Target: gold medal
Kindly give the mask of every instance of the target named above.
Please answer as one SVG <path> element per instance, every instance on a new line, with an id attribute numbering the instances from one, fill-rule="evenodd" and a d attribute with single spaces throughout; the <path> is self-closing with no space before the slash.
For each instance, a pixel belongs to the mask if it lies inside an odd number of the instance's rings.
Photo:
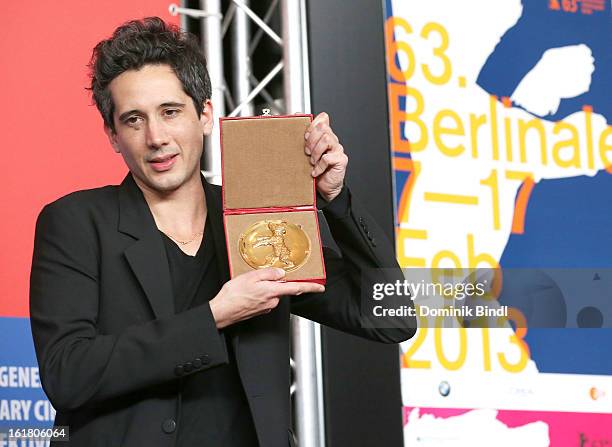
<path id="1" fill-rule="evenodd" d="M 254 269 L 260 269 L 270 267 L 277 267 L 289 272 L 295 271 L 305 264 L 311 253 L 311 246 L 310 239 L 301 226 L 282 220 L 262 220 L 251 225 L 242 234 L 239 240 L 239 252 L 246 263 Z"/>

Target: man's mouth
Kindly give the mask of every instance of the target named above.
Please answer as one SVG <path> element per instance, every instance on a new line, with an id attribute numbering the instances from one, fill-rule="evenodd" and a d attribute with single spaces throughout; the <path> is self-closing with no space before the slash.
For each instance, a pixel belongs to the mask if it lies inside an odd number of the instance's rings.
<path id="1" fill-rule="evenodd" d="M 148 161 L 155 171 L 161 172 L 169 170 L 175 162 L 178 154 L 172 154 L 168 155 L 164 155 L 155 157 Z"/>

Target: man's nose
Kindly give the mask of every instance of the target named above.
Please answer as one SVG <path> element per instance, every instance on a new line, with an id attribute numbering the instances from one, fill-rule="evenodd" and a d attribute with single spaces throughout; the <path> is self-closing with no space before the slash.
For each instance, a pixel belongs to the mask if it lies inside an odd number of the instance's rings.
<path id="1" fill-rule="evenodd" d="M 168 144 L 169 142 L 169 137 L 165 124 L 158 119 L 154 118 L 147 121 L 146 138 L 146 144 L 150 147 L 156 149 Z"/>

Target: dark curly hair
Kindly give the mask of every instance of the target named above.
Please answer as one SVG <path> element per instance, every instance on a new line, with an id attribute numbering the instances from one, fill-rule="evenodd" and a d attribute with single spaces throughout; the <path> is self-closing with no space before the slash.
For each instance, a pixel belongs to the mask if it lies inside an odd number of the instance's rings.
<path id="1" fill-rule="evenodd" d="M 110 38 L 99 42 L 94 49 L 89 65 L 91 82 L 90 88 L 94 102 L 103 117 L 104 124 L 114 132 L 115 128 L 113 119 L 114 105 L 108 87 L 112 80 L 124 72 L 130 70 L 137 70 L 148 64 L 166 64 L 170 66 L 181 83 L 185 93 L 191 97 L 198 115 L 202 113 L 204 101 L 211 97 L 211 85 L 205 59 L 194 36 L 181 30 L 172 24 L 168 24 L 158 17 L 149 17 L 139 20 L 132 20 L 118 27 Z"/>

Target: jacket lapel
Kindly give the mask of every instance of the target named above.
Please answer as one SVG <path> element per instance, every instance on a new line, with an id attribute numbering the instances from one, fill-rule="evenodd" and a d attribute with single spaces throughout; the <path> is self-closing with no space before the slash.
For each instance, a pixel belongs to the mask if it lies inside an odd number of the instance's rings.
<path id="1" fill-rule="evenodd" d="M 218 264 L 220 287 L 230 279 L 227 249 L 224 224 L 221 188 L 209 184 L 203 180 L 210 228 L 204 230 L 211 231 L 215 245 L 215 257 Z M 239 361 L 239 339 L 241 324 L 237 323 L 227 328 L 223 331 L 230 337 L 237 361 Z"/>
<path id="2" fill-rule="evenodd" d="M 163 242 L 151 213 L 143 195 L 130 174 L 128 174 L 119 188 L 119 231 L 133 237 L 137 240 L 123 252 L 133 272 L 144 291 L 156 317 L 160 318 L 175 314 L 174 300 L 168 262 Z"/>
<path id="3" fill-rule="evenodd" d="M 220 192 L 220 188 L 211 185 L 203 180 L 203 184 L 204 188 L 207 206 L 208 217 L 210 228 L 204 231 L 211 231 L 214 238 L 216 258 L 218 264 L 220 280 L 222 285 L 230 279 L 227 252 L 227 248 L 224 228 L 223 217 L 222 197 Z"/>

